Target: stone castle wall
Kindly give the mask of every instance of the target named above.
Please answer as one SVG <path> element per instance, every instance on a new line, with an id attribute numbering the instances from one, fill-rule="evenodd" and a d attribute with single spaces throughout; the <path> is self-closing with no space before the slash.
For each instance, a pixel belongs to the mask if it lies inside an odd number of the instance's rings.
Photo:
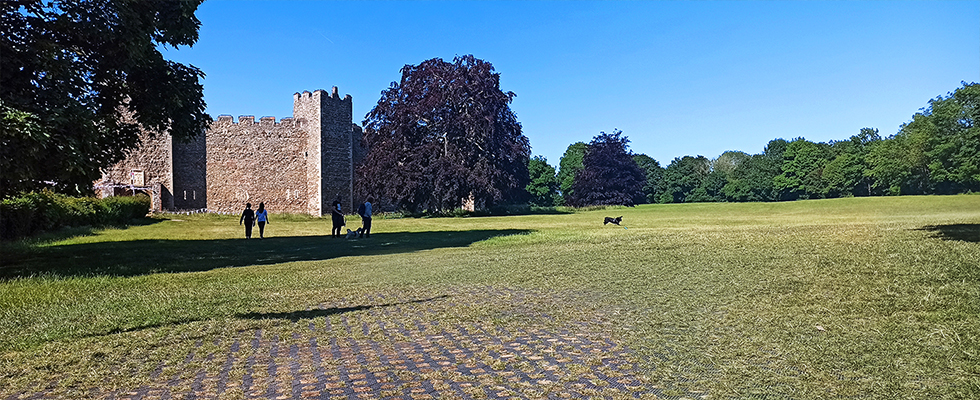
<path id="1" fill-rule="evenodd" d="M 237 212 L 243 210 L 246 203 L 252 203 L 254 210 L 261 201 L 273 212 L 308 213 L 307 200 L 308 188 L 306 172 L 307 153 L 306 149 L 307 135 L 303 127 L 305 121 L 285 118 L 277 124 L 273 117 L 266 117 L 257 122 L 250 116 L 242 116 L 236 124 L 230 116 L 221 116 L 211 126 L 207 133 L 207 177 L 208 209 L 221 212 Z"/>
<path id="2" fill-rule="evenodd" d="M 174 208 L 174 199 L 171 191 L 173 187 L 172 140 L 170 135 L 165 133 L 154 135 L 146 130 L 141 130 L 140 137 L 141 147 L 128 151 L 125 159 L 104 171 L 99 184 L 133 185 L 146 188 L 155 188 L 150 190 L 139 190 L 151 196 L 151 210 L 160 211 Z M 126 192 L 128 189 L 121 187 L 105 187 L 103 191 L 108 191 L 107 195 L 134 194 Z M 140 173 L 142 177 L 142 182 L 138 182 Z"/>
<path id="3" fill-rule="evenodd" d="M 147 133 L 140 148 L 132 151 L 126 159 L 106 171 L 100 185 L 128 184 L 133 170 L 142 170 L 146 186 L 154 186 L 154 210 L 176 210 L 205 209 L 218 212 L 240 212 L 247 203 L 253 203 L 253 210 L 262 201 L 272 213 L 282 212 L 318 215 L 328 214 L 330 205 L 337 197 L 341 200 L 343 211 L 349 213 L 354 210 L 353 187 L 353 162 L 364 154 L 360 147 L 361 129 L 352 123 L 352 98 L 348 95 L 341 99 L 335 86 L 330 94 L 322 90 L 294 94 L 294 117 L 276 122 L 274 117 L 263 117 L 256 123 L 254 116 L 243 116 L 236 122 L 228 115 L 219 116 L 210 126 L 206 133 L 186 142 L 174 142 L 168 134 L 161 134 L 151 139 Z"/>
<path id="4" fill-rule="evenodd" d="M 173 201 L 173 209 L 183 210 L 202 209 L 207 208 L 207 158 L 206 135 L 202 134 L 196 136 L 188 141 L 172 141 Z"/>

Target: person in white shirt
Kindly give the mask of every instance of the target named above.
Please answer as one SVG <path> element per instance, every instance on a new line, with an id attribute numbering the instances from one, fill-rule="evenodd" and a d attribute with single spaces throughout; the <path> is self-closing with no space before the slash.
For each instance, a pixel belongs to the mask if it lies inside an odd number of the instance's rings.
<path id="1" fill-rule="evenodd" d="M 365 202 L 357 210 L 362 219 L 362 231 L 360 235 L 362 237 L 370 237 L 370 232 L 372 220 L 372 205 L 373 197 L 369 196 Z"/>

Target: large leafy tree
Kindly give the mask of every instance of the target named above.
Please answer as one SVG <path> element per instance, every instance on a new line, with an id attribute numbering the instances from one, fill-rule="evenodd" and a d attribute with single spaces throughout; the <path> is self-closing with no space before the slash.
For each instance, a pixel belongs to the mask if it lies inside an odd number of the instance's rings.
<path id="1" fill-rule="evenodd" d="M 783 155 L 782 173 L 774 178 L 774 186 L 780 193 L 780 198 L 784 200 L 806 199 L 820 197 L 824 191 L 825 184 L 822 179 L 823 168 L 830 160 L 832 153 L 829 145 L 825 143 L 818 143 L 807 141 L 801 137 L 789 143 Z"/>
<path id="2" fill-rule="evenodd" d="M 703 156 L 699 156 L 695 157 L 689 156 L 677 157 L 672 161 L 664 171 L 663 179 L 659 194 L 657 199 L 659 203 L 678 203 L 685 202 L 695 189 L 702 185 L 705 179 L 711 171 L 710 160 Z"/>
<path id="3" fill-rule="evenodd" d="M 645 154 L 638 154 L 633 156 L 633 160 L 644 172 L 646 176 L 646 182 L 642 189 L 644 203 L 654 203 L 664 174 L 664 169 L 660 166 L 659 162 Z"/>
<path id="4" fill-rule="evenodd" d="M 643 199 L 642 189 L 646 181 L 646 174 L 636 163 L 628 150 L 629 139 L 621 135 L 622 131 L 616 130 L 611 134 L 602 132 L 589 143 L 583 159 L 583 169 L 576 174 L 573 185 L 573 194 L 567 199 L 573 206 L 602 205 L 622 205 L 633 206 Z"/>
<path id="5" fill-rule="evenodd" d="M 587 146 L 585 142 L 577 142 L 570 145 L 563 154 L 559 162 L 559 168 L 557 176 L 559 183 L 559 188 L 562 197 L 560 201 L 564 202 L 564 200 L 572 195 L 573 191 L 572 187 L 577 173 L 583 169 L 583 160 Z"/>
<path id="6" fill-rule="evenodd" d="M 977 124 L 977 119 L 980 115 L 980 84 L 968 84 L 964 82 L 962 87 L 946 97 L 941 97 L 931 100 L 928 107 L 903 129 L 919 129 L 932 132 L 926 153 L 930 178 L 932 185 L 932 192 L 939 194 L 946 194 L 980 190 L 980 128 Z M 912 126 L 921 124 L 926 126 Z"/>
<path id="7" fill-rule="evenodd" d="M 859 134 L 852 136 L 849 140 L 832 142 L 831 146 L 836 155 L 824 168 L 822 176 L 825 186 L 825 197 L 837 197 L 855 195 L 870 195 L 872 182 L 867 173 L 868 169 L 866 159 L 871 147 L 878 143 L 881 139 L 877 129 L 871 128 L 862 128 Z"/>
<path id="8" fill-rule="evenodd" d="M 454 58 L 451 63 L 438 58 L 403 67 L 401 80 L 393 83 L 365 118 L 364 144 L 368 150 L 357 170 L 360 194 L 375 194 L 382 203 L 410 211 L 444 211 L 461 207 L 464 201 L 471 200 L 478 209 L 498 204 L 526 200 L 530 146 L 515 115 L 508 106 L 516 94 L 502 91 L 499 84 L 500 76 L 489 62 L 468 55 Z"/>
<path id="9" fill-rule="evenodd" d="M 558 182 L 555 168 L 548 163 L 546 158 L 542 156 L 535 156 L 529 162 L 528 168 L 530 177 L 530 182 L 526 188 L 531 197 L 531 203 L 538 206 L 546 207 L 555 206 L 558 198 Z"/>
<path id="10" fill-rule="evenodd" d="M 139 145 L 139 126 L 154 132 L 169 132 L 177 141 L 202 133 L 212 119 L 206 114 L 200 78 L 204 75 L 198 68 L 165 60 L 158 50 L 159 46 L 190 46 L 197 41 L 200 21 L 193 15 L 201 1 L 76 0 L 56 1 L 0 1 L 0 118 L 0 196 L 48 185 L 42 182 L 53 182 L 58 190 L 68 193 L 86 193 L 104 168 L 122 159 L 126 151 Z"/>
<path id="11" fill-rule="evenodd" d="M 753 155 L 749 158 L 742 161 L 735 167 L 721 191 L 729 201 L 773 201 L 779 199 L 774 184 L 774 178 L 780 174 L 783 161 L 783 154 L 790 143 L 783 139 L 774 139 L 769 142 L 762 153 Z"/>

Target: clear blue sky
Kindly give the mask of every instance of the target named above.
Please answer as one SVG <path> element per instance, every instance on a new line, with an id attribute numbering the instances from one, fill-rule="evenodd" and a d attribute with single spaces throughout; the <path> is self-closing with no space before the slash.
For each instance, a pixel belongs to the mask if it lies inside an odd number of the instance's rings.
<path id="1" fill-rule="evenodd" d="M 580 2 L 428 1 L 424 2 L 244 1 L 210 0 L 199 7 L 200 39 L 194 47 L 165 51 L 166 58 L 200 67 L 207 75 L 204 84 L 208 111 L 214 118 L 221 114 L 286 117 L 292 115 L 292 93 L 335 87 L 354 98 L 354 122 L 359 124 L 391 82 L 399 80 L 401 67 L 437 57 L 450 61 L 456 55 L 471 54 L 492 63 L 501 75 L 501 89 L 517 93 L 512 106 L 536 155 L 544 155 L 555 167 L 568 145 L 617 128 L 630 138 L 632 152 L 648 154 L 665 166 L 675 157 L 700 154 L 713 159 L 728 149 L 758 154 L 770 139 L 804 137 L 813 141 L 844 140 L 864 127 L 878 128 L 884 137 L 893 134 L 932 98 L 949 93 L 965 82 L 980 82 L 980 1 L 772 1 Z"/>

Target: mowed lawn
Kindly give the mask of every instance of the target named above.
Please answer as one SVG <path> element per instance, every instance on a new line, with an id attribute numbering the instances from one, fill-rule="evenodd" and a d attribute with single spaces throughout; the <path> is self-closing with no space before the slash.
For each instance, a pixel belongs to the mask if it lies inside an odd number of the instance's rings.
<path id="1" fill-rule="evenodd" d="M 48 387 L 131 387 L 144 381 L 160 360 L 183 358 L 195 343 L 255 328 L 274 329 L 286 336 L 296 320 L 332 317 L 308 312 L 322 304 L 347 304 L 353 313 L 383 295 L 424 300 L 475 291 L 536 293 L 519 299 L 474 300 L 468 305 L 434 312 L 426 317 L 443 321 L 480 321 L 508 328 L 532 323 L 558 327 L 576 323 L 596 324 L 630 349 L 652 385 L 678 388 L 677 393 L 705 393 L 712 398 L 980 398 L 980 195 L 815 200 L 780 203 L 647 205 L 561 214 L 492 217 L 375 219 L 371 239 L 351 240 L 329 238 L 329 219 L 272 215 L 266 239 L 245 240 L 236 215 L 163 215 L 127 229 L 81 230 L 41 240 L 0 244 L 0 398 Z M 622 215 L 624 226 L 602 225 L 602 218 Z M 361 224 L 349 217 L 353 229 Z"/>

